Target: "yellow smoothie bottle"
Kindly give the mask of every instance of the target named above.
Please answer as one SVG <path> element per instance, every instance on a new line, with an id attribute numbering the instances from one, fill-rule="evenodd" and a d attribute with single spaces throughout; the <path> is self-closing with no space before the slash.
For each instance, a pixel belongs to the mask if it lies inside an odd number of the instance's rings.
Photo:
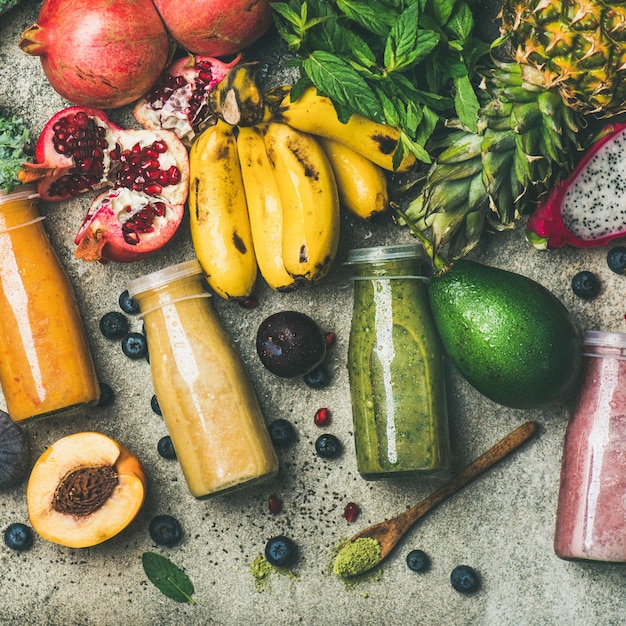
<path id="1" fill-rule="evenodd" d="M 212 307 L 201 280 L 203 275 L 200 264 L 195 260 L 175 265 L 131 281 L 128 286 L 129 294 L 138 301 L 145 325 L 154 389 L 179 462 L 191 493 L 198 499 L 273 477 L 278 471 L 278 463 L 256 395 L 239 354 Z"/>
<path id="2" fill-rule="evenodd" d="M 35 417 L 44 417 L 70 407 L 98 402 L 100 389 L 86 336 L 71 284 L 50 243 L 37 208 L 38 197 L 34 185 L 17 187 L 12 193 L 0 193 L 0 383 L 10 417 L 17 422 Z"/>

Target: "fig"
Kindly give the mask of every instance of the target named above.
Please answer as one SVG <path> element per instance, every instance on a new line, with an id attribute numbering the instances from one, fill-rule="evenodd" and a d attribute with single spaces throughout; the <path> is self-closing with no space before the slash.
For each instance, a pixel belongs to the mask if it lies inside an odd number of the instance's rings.
<path id="1" fill-rule="evenodd" d="M 146 487 L 146 477 L 141 463 L 127 448 L 108 436 L 97 432 L 80 432 L 61 438 L 50 446 L 35 463 L 28 482 L 26 495 L 29 519 L 35 531 L 46 540 L 72 548 L 81 548 L 93 546 L 108 540 L 126 528 L 137 515 L 144 502 Z"/>
<path id="2" fill-rule="evenodd" d="M 286 378 L 292 378 L 306 375 L 321 364 L 326 354 L 326 344 L 324 335 L 315 321 L 305 314 L 294 311 L 281 311 L 267 317 L 260 325 L 257 333 L 256 344 L 257 352 L 264 366 L 275 375 Z"/>
<path id="3" fill-rule="evenodd" d="M 26 475 L 28 468 L 30 456 L 30 448 L 28 440 L 23 430 L 15 423 L 11 419 L 7 412 L 0 410 L 0 489 L 10 488 L 20 483 Z"/>

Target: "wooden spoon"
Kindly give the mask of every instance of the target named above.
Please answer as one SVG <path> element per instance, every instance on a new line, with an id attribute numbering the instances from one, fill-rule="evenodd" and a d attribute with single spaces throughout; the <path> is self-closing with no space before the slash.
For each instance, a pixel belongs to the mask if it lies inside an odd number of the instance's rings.
<path id="1" fill-rule="evenodd" d="M 362 530 L 356 534 L 343 545 L 341 551 L 358 539 L 368 538 L 378 542 L 381 548 L 378 560 L 371 563 L 363 563 L 358 572 L 354 572 L 346 575 L 359 575 L 374 567 L 387 557 L 403 536 L 417 521 L 438 504 L 461 489 L 470 482 L 520 446 L 537 432 L 537 424 L 531 421 L 522 425 L 498 442 L 459 473 L 426 498 L 413 507 L 395 517 L 391 518 Z"/>

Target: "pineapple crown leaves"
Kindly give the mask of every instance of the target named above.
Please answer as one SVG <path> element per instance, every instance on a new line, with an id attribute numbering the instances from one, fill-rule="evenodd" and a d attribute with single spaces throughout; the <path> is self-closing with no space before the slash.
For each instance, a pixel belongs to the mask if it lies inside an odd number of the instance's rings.
<path id="1" fill-rule="evenodd" d="M 475 36 L 473 13 L 465 0 L 306 0 L 290 0 L 272 3 L 277 31 L 295 57 L 293 64 L 299 67 L 301 77 L 294 87 L 298 89 L 311 84 L 332 100 L 340 118 L 346 121 L 353 112 L 392 125 L 400 129 L 401 139 L 394 162 L 399 163 L 404 153 L 411 152 L 422 162 L 430 163 L 430 156 L 425 146 L 441 121 L 453 115 L 475 130 L 479 105 L 476 89 L 471 80 L 477 66 L 488 53 L 489 45 Z"/>
<path id="2" fill-rule="evenodd" d="M 566 107 L 556 92 L 525 81 L 524 71 L 515 63 L 494 62 L 481 83 L 482 88 L 480 116 L 476 132 L 471 132 L 458 120 L 449 120 L 449 132 L 430 143 L 431 149 L 438 155 L 428 174 L 418 197 L 409 202 L 404 215 L 406 221 L 430 240 L 433 255 L 441 254 L 452 260 L 465 255 L 477 244 L 484 230 L 499 231 L 514 228 L 516 223 L 538 198 L 546 192 L 562 171 L 572 170 L 576 153 L 581 149 L 576 133 L 582 122 L 581 117 Z"/>

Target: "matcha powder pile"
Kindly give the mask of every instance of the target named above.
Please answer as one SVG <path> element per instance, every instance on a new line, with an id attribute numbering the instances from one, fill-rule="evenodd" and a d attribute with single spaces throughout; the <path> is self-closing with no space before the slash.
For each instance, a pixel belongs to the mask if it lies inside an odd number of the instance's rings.
<path id="1" fill-rule="evenodd" d="M 346 543 L 336 556 L 333 568 L 333 573 L 338 576 L 343 577 L 357 576 L 368 571 L 380 562 L 382 549 L 380 542 L 376 539 L 365 537 Z"/>

